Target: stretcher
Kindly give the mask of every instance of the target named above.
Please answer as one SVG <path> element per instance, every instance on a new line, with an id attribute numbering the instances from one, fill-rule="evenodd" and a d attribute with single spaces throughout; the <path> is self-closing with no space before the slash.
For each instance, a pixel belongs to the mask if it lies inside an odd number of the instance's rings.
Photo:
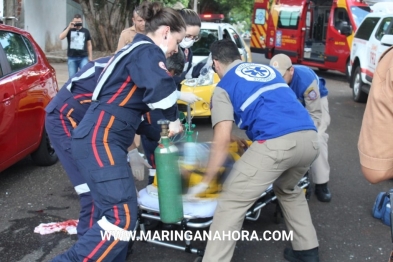
<path id="1" fill-rule="evenodd" d="M 215 209 L 217 205 L 217 199 L 201 199 L 201 201 L 183 201 L 184 218 L 176 224 L 176 229 L 186 232 L 190 230 L 200 230 L 208 228 L 212 222 Z M 148 230 L 153 230 L 146 227 L 146 223 L 150 221 L 155 221 L 160 222 L 160 214 L 158 198 L 153 196 L 148 193 L 146 188 L 139 191 L 139 196 L 138 200 L 139 206 L 139 211 L 136 229 L 143 233 L 146 236 Z M 263 192 L 259 198 L 247 212 L 245 216 L 245 220 L 256 221 L 260 216 L 262 208 L 271 203 L 277 203 L 275 217 L 278 218 L 280 211 L 272 186 L 269 186 L 265 192 Z M 190 253 L 196 254 L 203 257 L 204 249 L 193 246 L 192 241 L 185 239 L 182 244 L 152 239 L 147 239 L 146 242 L 179 250 Z M 309 192 L 308 188 L 310 183 L 308 173 L 299 181 L 298 186 L 304 189 L 307 199 L 309 196 Z"/>
<path id="2" fill-rule="evenodd" d="M 217 204 L 217 198 L 223 184 L 233 165 L 241 156 L 244 152 L 244 148 L 240 147 L 237 142 L 232 142 L 229 147 L 227 160 L 217 175 L 217 178 L 209 184 L 209 189 L 198 195 L 198 201 L 193 201 L 183 200 L 183 219 L 172 226 L 177 230 L 181 230 L 187 234 L 191 234 L 192 230 L 203 230 L 208 228 L 212 223 L 214 214 Z M 150 226 L 161 222 L 158 196 L 152 189 L 152 185 L 150 185 L 139 191 L 138 198 L 139 209 L 136 230 L 141 234 L 146 236 L 147 232 L 155 229 Z M 209 151 L 209 143 L 197 143 L 193 150 L 195 150 L 197 158 L 196 164 L 188 175 L 187 182 L 183 182 L 183 186 L 191 187 L 201 182 L 202 178 L 200 174 L 204 173 L 203 167 L 207 166 Z M 245 214 L 245 220 L 257 221 L 260 216 L 262 208 L 271 203 L 276 203 L 276 209 L 275 216 L 277 220 L 282 213 L 273 190 L 273 186 L 271 184 L 260 196 Z M 195 254 L 202 257 L 204 253 L 204 248 L 199 248 L 193 245 L 191 238 L 184 237 L 183 243 L 165 241 L 153 239 L 143 239 L 143 241 Z M 307 199 L 309 199 L 310 193 L 309 186 L 310 184 L 308 172 L 307 172 L 297 185 L 304 190 Z M 190 106 L 188 106 L 188 110 L 186 129 L 186 133 L 190 133 L 192 125 L 190 114 Z M 246 141 L 249 147 L 252 141 Z M 153 185 L 157 186 L 155 178 Z M 182 151 L 180 142 L 179 152 Z"/>

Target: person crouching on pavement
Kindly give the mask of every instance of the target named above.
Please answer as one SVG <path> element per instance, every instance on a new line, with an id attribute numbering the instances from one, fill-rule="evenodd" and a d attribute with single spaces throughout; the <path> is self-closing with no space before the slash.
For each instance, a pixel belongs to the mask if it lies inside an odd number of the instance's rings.
<path id="1" fill-rule="evenodd" d="M 328 147 L 327 143 L 329 137 L 326 131 L 330 123 L 330 118 L 327 95 L 328 97 L 328 90 L 325 85 L 325 79 L 318 77 L 314 71 L 307 66 L 299 65 L 293 65 L 289 57 L 283 54 L 277 54 L 270 60 L 270 65 L 276 68 L 281 74 L 290 87 L 295 93 L 299 101 L 305 106 L 312 118 L 316 127 L 317 126 L 320 145 L 320 153 L 318 157 L 311 166 L 312 179 L 315 184 L 315 193 L 319 201 L 324 202 L 331 202 L 331 193 L 328 187 L 330 172 L 330 166 L 328 160 Z"/>

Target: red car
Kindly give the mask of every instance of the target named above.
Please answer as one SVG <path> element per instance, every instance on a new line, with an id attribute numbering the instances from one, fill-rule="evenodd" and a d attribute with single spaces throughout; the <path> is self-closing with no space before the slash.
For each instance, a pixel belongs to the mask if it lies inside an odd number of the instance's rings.
<path id="1" fill-rule="evenodd" d="M 54 68 L 49 63 L 41 49 L 28 32 L 14 27 L 4 25 L 0 25 L 0 172 L 22 159 L 31 154 L 32 159 L 36 164 L 45 166 L 53 164 L 57 162 L 58 158 L 51 145 L 44 127 L 45 119 L 45 108 L 50 101 L 57 93 L 58 87 Z"/>

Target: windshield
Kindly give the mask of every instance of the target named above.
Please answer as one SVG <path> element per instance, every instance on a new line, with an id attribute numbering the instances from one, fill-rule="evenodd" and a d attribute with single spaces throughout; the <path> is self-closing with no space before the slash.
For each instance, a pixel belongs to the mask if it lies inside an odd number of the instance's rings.
<path id="1" fill-rule="evenodd" d="M 218 40 L 218 30 L 210 29 L 201 29 L 200 35 L 201 37 L 199 41 L 195 42 L 191 48 L 194 56 L 208 56 L 210 53 L 210 48 L 211 44 L 217 40 Z"/>
<path id="2" fill-rule="evenodd" d="M 366 7 L 362 6 L 363 7 L 356 6 L 352 6 L 351 9 L 352 16 L 356 26 L 356 28 L 358 28 L 361 22 L 362 22 L 366 15 L 370 13 L 370 7 Z"/>

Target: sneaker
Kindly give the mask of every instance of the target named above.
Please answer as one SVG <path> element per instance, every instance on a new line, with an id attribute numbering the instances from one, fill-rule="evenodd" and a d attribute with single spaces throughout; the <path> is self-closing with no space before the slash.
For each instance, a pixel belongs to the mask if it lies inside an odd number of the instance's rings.
<path id="1" fill-rule="evenodd" d="M 331 194 L 329 189 L 327 183 L 323 183 L 325 184 L 315 184 L 315 193 L 317 197 L 317 199 L 321 202 L 330 202 L 331 200 Z"/>
<path id="2" fill-rule="evenodd" d="M 284 257 L 287 261 L 294 262 L 319 262 L 319 258 L 318 247 L 308 250 L 298 251 L 296 251 L 290 248 L 286 248 L 284 251 Z"/>

